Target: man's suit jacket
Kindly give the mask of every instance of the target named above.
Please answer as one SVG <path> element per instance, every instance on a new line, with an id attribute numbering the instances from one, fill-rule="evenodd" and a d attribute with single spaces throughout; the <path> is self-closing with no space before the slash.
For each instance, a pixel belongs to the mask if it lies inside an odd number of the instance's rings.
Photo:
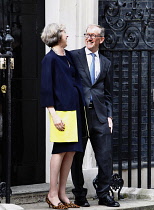
<path id="1" fill-rule="evenodd" d="M 103 123 L 107 122 L 107 118 L 112 116 L 112 78 L 111 65 L 110 61 L 99 52 L 100 60 L 100 73 L 96 79 L 93 85 L 92 85 L 86 55 L 85 50 L 85 46 L 84 48 L 76 50 L 71 51 L 71 54 L 73 58 L 75 65 L 78 70 L 81 77 L 84 93 L 86 105 L 87 106 L 89 105 L 91 96 L 92 96 L 92 98 L 95 110 L 100 122 Z"/>

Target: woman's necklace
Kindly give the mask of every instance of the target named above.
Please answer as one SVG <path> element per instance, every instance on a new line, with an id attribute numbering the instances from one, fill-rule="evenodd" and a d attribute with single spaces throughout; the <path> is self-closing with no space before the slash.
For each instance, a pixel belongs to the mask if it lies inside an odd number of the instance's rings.
<path id="1" fill-rule="evenodd" d="M 66 55 L 65 50 L 63 52 L 59 52 L 53 48 L 51 48 L 57 55 L 64 56 Z"/>

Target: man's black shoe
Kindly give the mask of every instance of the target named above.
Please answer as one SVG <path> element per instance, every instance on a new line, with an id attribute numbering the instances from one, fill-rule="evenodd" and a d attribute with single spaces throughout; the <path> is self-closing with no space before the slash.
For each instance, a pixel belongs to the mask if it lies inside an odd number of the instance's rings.
<path id="1" fill-rule="evenodd" d="M 106 194 L 103 198 L 99 198 L 99 200 L 98 204 L 101 205 L 105 205 L 111 207 L 118 207 L 121 205 L 119 203 L 114 200 L 111 196 L 107 194 L 107 196 Z"/>
<path id="2" fill-rule="evenodd" d="M 75 200 L 74 203 L 79 206 L 84 207 L 90 207 L 90 205 L 86 198 L 85 199 L 79 200 Z"/>

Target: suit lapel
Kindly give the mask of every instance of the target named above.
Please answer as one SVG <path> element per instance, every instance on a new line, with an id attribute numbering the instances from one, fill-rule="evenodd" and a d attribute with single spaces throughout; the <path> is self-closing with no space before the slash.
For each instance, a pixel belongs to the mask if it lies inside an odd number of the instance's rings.
<path id="1" fill-rule="evenodd" d="M 89 69 L 86 56 L 85 49 L 86 48 L 82 48 L 79 52 L 78 50 L 78 58 L 80 61 L 83 67 L 83 68 L 87 75 L 89 80 L 91 81 Z"/>
<path id="2" fill-rule="evenodd" d="M 90 82 L 91 82 L 90 74 L 88 65 L 86 56 L 85 52 L 85 48 L 83 48 L 79 50 L 78 53 L 78 58 L 83 67 L 84 71 L 85 71 Z M 99 78 L 101 78 L 104 72 L 103 71 L 105 63 L 104 60 L 103 56 L 99 53 L 100 63 L 100 72 L 93 85 L 98 81 L 99 81 Z"/>

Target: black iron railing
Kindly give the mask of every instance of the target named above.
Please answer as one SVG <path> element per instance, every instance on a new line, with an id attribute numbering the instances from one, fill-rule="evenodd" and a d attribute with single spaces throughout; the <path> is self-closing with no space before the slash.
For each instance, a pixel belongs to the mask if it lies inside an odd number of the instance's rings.
<path id="1" fill-rule="evenodd" d="M 154 156 L 152 152 L 154 149 L 154 130 L 151 125 L 154 125 L 154 100 L 153 102 L 154 94 L 154 80 L 151 79 L 154 78 L 154 49 L 149 49 L 145 50 L 145 49 L 136 50 L 103 50 L 102 53 L 106 55 L 112 62 L 113 72 L 113 113 L 114 121 L 113 140 L 114 144 L 113 149 L 113 157 L 114 163 L 118 163 L 118 171 L 121 178 L 122 176 L 122 170 L 127 168 L 128 172 L 128 187 L 132 187 L 132 179 L 136 177 L 132 176 L 132 169 L 136 168 L 137 172 L 137 183 L 138 187 L 142 187 L 143 180 L 141 170 L 142 172 L 142 168 L 147 168 L 147 188 L 151 188 L 151 172 L 152 164 L 154 161 Z"/>
<path id="2" fill-rule="evenodd" d="M 120 0 L 110 1 L 99 0 L 99 24 L 105 27 L 106 31 L 104 44 L 99 48 L 111 61 L 113 69 L 113 109 L 114 119 L 113 142 L 113 162 L 121 178 L 123 169 L 127 170 L 128 179 L 128 183 L 125 182 L 128 187 L 133 187 L 133 179 L 136 179 L 137 186 L 141 187 L 146 183 L 147 189 L 152 187 L 152 169 L 154 161 L 154 111 L 154 29 L 153 31 L 154 18 L 153 14 L 154 8 L 150 1 L 137 0 L 123 1 Z M 145 176 L 143 181 L 142 169 L 146 169 L 146 180 L 145 182 Z M 137 173 L 135 178 L 132 169 L 136 169 Z"/>
<path id="3" fill-rule="evenodd" d="M 1 197 L 5 196 L 6 198 L 6 203 L 10 203 L 10 199 L 11 191 L 10 186 L 11 188 L 11 82 L 13 65 L 12 50 L 11 45 L 14 39 L 13 38 L 10 34 L 10 29 L 7 25 L 5 31 L 1 31 L 0 42 L 0 67 L 1 83 L 2 100 L 3 100 L 2 104 L 3 104 L 2 108 L 3 128 L 3 140 L 5 143 L 6 147 L 5 155 L 6 153 L 6 168 L 1 169 L 6 171 L 6 177 L 5 182 L 0 183 L 0 193 Z"/>

